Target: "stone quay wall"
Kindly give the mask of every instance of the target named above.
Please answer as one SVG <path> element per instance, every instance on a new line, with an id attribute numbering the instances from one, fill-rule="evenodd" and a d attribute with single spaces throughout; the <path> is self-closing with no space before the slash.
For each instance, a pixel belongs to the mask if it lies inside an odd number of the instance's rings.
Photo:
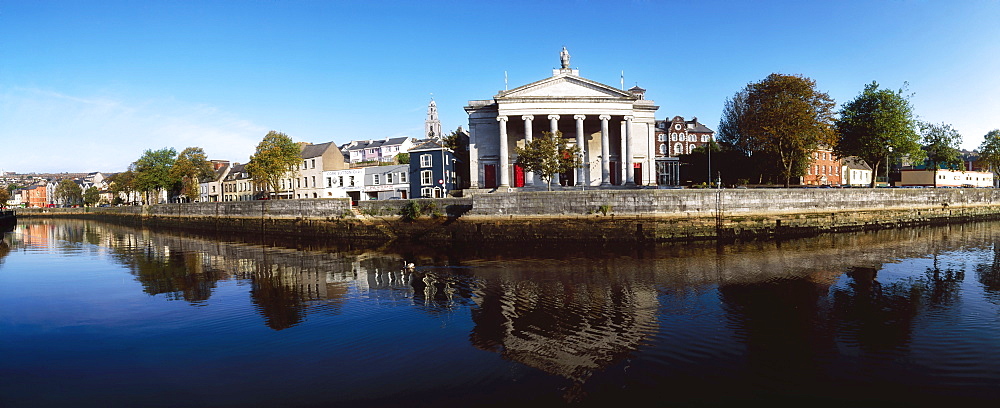
<path id="1" fill-rule="evenodd" d="M 221 233 L 277 235 L 346 241 L 384 242 L 400 241 L 430 244 L 528 243 L 577 242 L 596 243 L 633 242 L 642 243 L 715 239 L 751 239 L 814 235 L 819 233 L 873 230 L 981 220 L 1000 220 L 1000 189 L 816 189 L 796 188 L 786 189 L 656 190 L 651 189 L 543 192 L 481 193 L 462 198 L 365 201 L 353 209 L 347 199 L 313 199 L 155 205 L 139 207 L 40 209 L 17 210 L 26 217 L 63 217 L 84 218 L 155 227 L 167 227 Z M 400 211 L 412 201 L 422 210 L 417 219 L 403 219 Z"/>

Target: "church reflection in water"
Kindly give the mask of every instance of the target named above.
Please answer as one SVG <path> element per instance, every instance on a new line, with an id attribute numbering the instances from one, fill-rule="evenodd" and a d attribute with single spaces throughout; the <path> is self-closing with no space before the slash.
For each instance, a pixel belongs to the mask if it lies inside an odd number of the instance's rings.
<path id="1" fill-rule="evenodd" d="M 702 313 L 692 307 L 717 308 L 707 326 L 715 324 L 730 337 L 729 342 L 707 339 L 726 347 L 740 349 L 742 369 L 794 378 L 824 375 L 822 365 L 837 354 L 903 355 L 910 346 L 917 316 L 959 302 L 966 268 L 938 260 L 939 252 L 997 239 L 993 228 L 977 226 L 841 235 L 783 242 L 755 242 L 729 246 L 697 245 L 655 247 L 623 257 L 608 253 L 571 253 L 539 258 L 499 256 L 451 257 L 410 251 L 295 249 L 149 231 L 84 221 L 34 221 L 22 224 L 0 244 L 0 263 L 12 249 L 27 247 L 104 252 L 127 268 L 147 294 L 204 306 L 225 280 L 248 284 L 250 300 L 268 328 L 282 330 L 301 324 L 311 311 L 339 314 L 347 303 L 362 299 L 414 307 L 427 314 L 469 313 L 472 324 L 468 339 L 474 347 L 570 381 L 563 398 L 579 401 L 585 383 L 599 373 L 626 361 L 646 344 L 661 342 L 680 350 L 688 346 L 680 333 L 693 332 L 677 315 Z M 1000 244 L 969 268 L 990 302 L 1000 303 Z M 883 277 L 886 264 L 930 254 L 926 270 L 898 280 Z M 715 303 L 692 306 L 686 301 L 695 293 L 711 293 Z"/>

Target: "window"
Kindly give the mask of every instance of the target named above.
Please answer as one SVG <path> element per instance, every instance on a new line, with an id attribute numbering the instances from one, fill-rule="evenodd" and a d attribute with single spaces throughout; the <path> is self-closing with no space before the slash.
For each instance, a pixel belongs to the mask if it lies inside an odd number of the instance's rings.
<path id="1" fill-rule="evenodd" d="M 402 183 L 406 183 L 407 181 L 407 173 L 405 172 L 400 172 L 399 175 L 399 182 Z"/>
<path id="2" fill-rule="evenodd" d="M 349 176 L 349 186 L 353 187 L 354 185 L 355 187 L 355 176 Z"/>
<path id="3" fill-rule="evenodd" d="M 707 134 L 703 134 L 701 137 L 701 141 L 706 143 L 709 142 L 709 136 Z"/>
<path id="4" fill-rule="evenodd" d="M 683 154 L 683 147 L 682 143 L 679 143 L 679 142 L 675 144 L 674 149 L 674 154 L 677 155 Z"/>
<path id="5" fill-rule="evenodd" d="M 316 188 L 317 186 L 316 182 L 316 178 L 315 176 L 311 176 L 313 188 Z"/>
<path id="6" fill-rule="evenodd" d="M 421 185 L 428 186 L 433 185 L 433 174 L 431 170 L 424 170 L 420 172 L 421 178 Z"/>
<path id="7" fill-rule="evenodd" d="M 393 184 L 393 174 L 391 173 L 387 173 L 386 176 L 386 183 L 389 184 Z"/>
<path id="8" fill-rule="evenodd" d="M 373 177 L 373 185 L 380 185 L 380 175 L 376 174 L 374 174 Z"/>
<path id="9" fill-rule="evenodd" d="M 659 153 L 662 155 L 666 155 L 667 153 L 667 145 L 665 144 L 661 144 L 659 147 Z"/>
<path id="10" fill-rule="evenodd" d="M 326 187 L 328 188 L 332 187 L 332 177 L 327 177 L 326 180 Z"/>
<path id="11" fill-rule="evenodd" d="M 690 154 L 691 154 L 695 145 L 691 144 L 689 144 L 687 149 L 687 153 Z"/>
<path id="12" fill-rule="evenodd" d="M 314 169 L 315 167 L 315 159 L 312 159 L 311 161 L 311 165 L 310 167 Z"/>
<path id="13" fill-rule="evenodd" d="M 675 127 L 674 125 L 675 130 L 681 130 L 681 124 L 675 124 Z"/>
<path id="14" fill-rule="evenodd" d="M 432 165 L 432 155 L 430 154 L 424 154 L 420 156 L 420 163 L 421 167 L 431 167 Z"/>
<path id="15" fill-rule="evenodd" d="M 658 135 L 658 139 L 657 140 L 661 142 L 665 142 L 667 139 L 667 135 L 662 133 Z"/>
<path id="16" fill-rule="evenodd" d="M 670 141 L 677 141 L 677 134 L 675 133 L 671 133 L 670 136 Z"/>
<path id="17" fill-rule="evenodd" d="M 344 178 L 343 176 L 339 176 L 338 179 L 339 183 L 338 184 L 339 187 L 343 187 L 344 185 Z"/>

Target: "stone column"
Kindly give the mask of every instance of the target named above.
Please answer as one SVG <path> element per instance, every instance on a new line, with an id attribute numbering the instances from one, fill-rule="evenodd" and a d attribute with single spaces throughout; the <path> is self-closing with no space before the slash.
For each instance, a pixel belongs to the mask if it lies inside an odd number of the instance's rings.
<path id="1" fill-rule="evenodd" d="M 580 167 L 577 168 L 577 177 L 576 186 L 583 186 L 589 183 L 586 175 L 585 166 L 587 163 L 587 156 L 585 152 L 584 139 L 584 121 L 586 117 L 585 115 L 574 115 L 574 119 L 576 120 L 576 140 L 577 146 L 580 150 L 579 155 Z"/>
<path id="2" fill-rule="evenodd" d="M 524 122 L 525 128 L 525 140 L 526 144 L 529 143 L 533 140 L 532 133 L 532 127 L 533 115 L 523 115 L 522 118 Z M 525 172 L 525 186 L 534 186 L 534 172 Z"/>
<path id="3" fill-rule="evenodd" d="M 609 131 L 608 122 L 612 116 L 609 115 L 600 115 L 599 118 L 601 121 L 601 158 L 602 180 L 601 186 L 610 186 L 610 181 L 609 140 Z"/>
<path id="4" fill-rule="evenodd" d="M 625 157 L 624 161 L 625 165 L 626 186 L 635 186 L 633 156 L 632 123 L 634 118 L 631 116 L 625 116 Z"/>
<path id="5" fill-rule="evenodd" d="M 499 188 L 505 189 L 509 187 L 509 163 L 507 124 L 508 116 L 498 116 L 497 119 L 499 123 L 500 135 L 499 158 L 500 164 L 499 168 L 500 176 L 500 183 Z"/>
<path id="6" fill-rule="evenodd" d="M 556 139 L 557 143 L 562 143 L 561 138 L 557 137 L 558 127 L 558 121 L 561 117 L 558 115 L 548 115 L 548 119 L 550 120 L 550 130 L 552 134 L 552 137 Z M 555 184 L 559 184 L 559 174 L 552 175 L 551 183 Z"/>

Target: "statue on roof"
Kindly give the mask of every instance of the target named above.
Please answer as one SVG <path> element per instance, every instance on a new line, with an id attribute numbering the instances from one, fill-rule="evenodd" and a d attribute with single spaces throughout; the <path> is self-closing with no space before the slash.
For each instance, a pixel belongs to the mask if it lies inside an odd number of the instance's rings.
<path id="1" fill-rule="evenodd" d="M 561 66 L 562 69 L 566 69 L 569 68 L 570 64 L 570 55 L 567 50 L 564 46 L 560 54 Z"/>

